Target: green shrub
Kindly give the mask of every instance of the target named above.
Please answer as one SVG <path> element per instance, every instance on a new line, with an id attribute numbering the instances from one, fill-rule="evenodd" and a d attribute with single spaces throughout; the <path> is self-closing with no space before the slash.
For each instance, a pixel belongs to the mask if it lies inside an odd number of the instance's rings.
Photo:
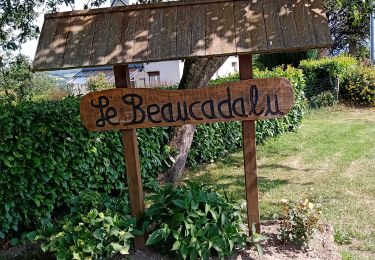
<path id="1" fill-rule="evenodd" d="M 99 211 L 105 211 L 108 209 L 114 212 L 124 215 L 130 215 L 130 208 L 128 200 L 128 194 L 120 194 L 117 196 L 112 196 L 96 191 L 83 191 L 78 196 L 74 196 L 67 204 L 69 208 L 70 212 L 73 216 L 76 214 L 87 214 L 90 210 L 95 209 Z"/>
<path id="2" fill-rule="evenodd" d="M 328 58 L 324 58 L 316 60 L 305 60 L 300 62 L 299 68 L 303 70 L 303 74 L 305 75 L 306 79 L 306 97 L 310 98 L 315 95 L 319 94 L 319 90 L 316 88 L 317 84 L 317 80 L 329 77 L 338 78 L 340 82 L 344 81 L 350 71 L 358 65 L 358 61 L 354 58 L 349 56 L 342 55 L 342 56 Z"/>
<path id="3" fill-rule="evenodd" d="M 323 92 L 310 98 L 309 103 L 310 108 L 315 109 L 323 107 L 327 107 L 332 106 L 336 104 L 336 97 L 329 91 L 325 91 Z"/>
<path id="4" fill-rule="evenodd" d="M 48 238 L 46 242 L 41 245 L 44 252 L 48 251 L 54 253 L 57 259 L 103 259 L 103 257 L 111 257 L 116 253 L 125 254 L 129 254 L 130 244 L 133 237 L 132 232 L 135 226 L 135 220 L 128 215 L 124 215 L 113 212 L 109 209 L 105 210 L 104 212 L 100 212 L 96 209 L 92 209 L 86 214 L 79 214 L 79 217 L 74 217 L 72 214 L 65 218 L 62 229 L 55 234 Z"/>
<path id="5" fill-rule="evenodd" d="M 362 66 L 352 70 L 349 74 L 347 79 L 341 86 L 340 94 L 342 98 L 356 105 L 365 106 L 371 106 L 375 107 L 375 69 L 372 67 L 362 67 Z"/>
<path id="6" fill-rule="evenodd" d="M 283 200 L 282 216 L 282 220 L 281 225 L 279 230 L 280 234 L 277 236 L 283 241 L 288 241 L 296 245 L 304 248 L 308 246 L 308 242 L 312 237 L 315 232 L 320 229 L 319 221 L 321 216 L 321 212 L 318 205 L 316 206 L 310 202 L 306 198 L 306 200 L 298 202 L 290 202 L 286 200 Z"/>
<path id="7" fill-rule="evenodd" d="M 114 85 L 109 82 L 106 78 L 106 75 L 102 72 L 101 71 L 98 75 L 90 77 L 87 82 L 87 90 L 90 92 L 98 91 L 107 89 L 114 88 Z"/>
<path id="8" fill-rule="evenodd" d="M 11 231 L 16 232 L 20 229 L 32 229 L 49 226 L 55 209 L 70 202 L 71 198 L 85 191 L 99 191 L 103 193 L 120 192 L 126 192 L 127 187 L 124 169 L 123 149 L 118 132 L 92 133 L 83 128 L 79 114 L 79 98 L 67 98 L 59 101 L 47 101 L 39 103 L 28 102 L 20 103 L 16 106 L 0 105 L 0 198 L 1 203 L 0 212 L 0 232 L 7 233 Z M 138 130 L 138 136 L 140 143 L 139 149 L 141 158 L 143 179 L 146 187 L 152 186 L 154 179 L 158 172 L 164 168 L 163 164 L 166 154 L 162 148 L 168 141 L 168 135 L 163 128 Z"/>
<path id="9" fill-rule="evenodd" d="M 217 193 L 201 185 L 190 183 L 181 187 L 165 186 L 158 192 L 150 197 L 154 204 L 145 212 L 151 224 L 154 228 L 147 241 L 146 245 L 155 245 L 164 251 L 175 251 L 178 257 L 194 259 L 198 258 L 207 259 L 212 255 L 218 255 L 222 257 L 230 254 L 236 246 L 244 245 L 246 240 L 246 235 L 242 219 L 239 210 L 225 198 Z"/>

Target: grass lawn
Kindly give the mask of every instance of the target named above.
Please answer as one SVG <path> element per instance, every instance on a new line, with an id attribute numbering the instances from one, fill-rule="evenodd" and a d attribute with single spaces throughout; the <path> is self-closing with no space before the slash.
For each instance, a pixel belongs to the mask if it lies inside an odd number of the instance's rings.
<path id="1" fill-rule="evenodd" d="M 335 231 L 335 238 L 340 248 L 343 259 L 375 259 L 375 109 L 354 109 L 338 107 L 314 111 L 307 115 L 298 132 L 288 134 L 269 140 L 266 144 L 258 146 L 257 151 L 260 198 L 261 219 L 272 219 L 275 213 L 279 213 L 282 198 L 293 200 L 308 199 L 321 203 L 324 217 L 326 222 L 333 224 Z M 238 200 L 242 200 L 246 197 L 244 192 L 243 161 L 242 152 L 238 152 L 223 159 L 216 163 L 207 165 L 195 170 L 187 170 L 186 179 L 208 184 L 215 184 Z"/>

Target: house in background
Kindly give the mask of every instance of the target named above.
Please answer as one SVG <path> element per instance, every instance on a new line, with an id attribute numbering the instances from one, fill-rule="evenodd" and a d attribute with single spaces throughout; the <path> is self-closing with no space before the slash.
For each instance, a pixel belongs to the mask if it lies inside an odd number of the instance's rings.
<path id="1" fill-rule="evenodd" d="M 106 80 L 114 85 L 115 83 L 113 68 L 114 67 L 108 66 L 104 67 L 84 68 L 78 72 L 70 79 L 66 82 L 70 87 L 70 91 L 74 94 L 78 95 L 87 93 L 87 81 L 91 78 L 89 77 L 97 76 L 102 73 L 105 77 Z M 130 82 L 133 87 L 145 87 L 142 85 L 145 81 L 146 73 L 144 72 L 142 64 L 129 64 L 129 70 Z"/>

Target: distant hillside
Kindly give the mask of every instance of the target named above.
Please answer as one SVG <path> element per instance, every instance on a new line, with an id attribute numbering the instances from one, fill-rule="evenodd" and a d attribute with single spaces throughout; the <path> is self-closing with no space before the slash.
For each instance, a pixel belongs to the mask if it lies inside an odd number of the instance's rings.
<path id="1" fill-rule="evenodd" d="M 73 69 L 69 70 L 61 70 L 53 71 L 49 72 L 49 76 L 50 75 L 57 78 L 61 83 L 66 84 L 68 80 L 70 80 L 74 75 L 80 71 L 80 69 Z"/>

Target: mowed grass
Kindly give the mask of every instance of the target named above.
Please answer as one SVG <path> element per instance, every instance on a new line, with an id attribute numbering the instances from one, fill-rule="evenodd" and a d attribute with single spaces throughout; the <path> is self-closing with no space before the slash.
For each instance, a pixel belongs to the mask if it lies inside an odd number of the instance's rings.
<path id="1" fill-rule="evenodd" d="M 279 212 L 282 198 L 293 200 L 299 200 L 307 198 L 321 204 L 325 221 L 333 225 L 335 229 L 335 237 L 344 259 L 375 259 L 375 109 L 354 109 L 342 107 L 336 107 L 328 109 L 309 112 L 298 132 L 290 133 L 269 140 L 266 144 L 258 146 L 257 151 L 261 220 L 271 219 Z M 243 164 L 242 152 L 238 152 L 212 164 L 206 165 L 198 169 L 186 171 L 186 180 L 192 180 L 210 185 L 216 185 L 237 200 L 245 200 Z"/>

